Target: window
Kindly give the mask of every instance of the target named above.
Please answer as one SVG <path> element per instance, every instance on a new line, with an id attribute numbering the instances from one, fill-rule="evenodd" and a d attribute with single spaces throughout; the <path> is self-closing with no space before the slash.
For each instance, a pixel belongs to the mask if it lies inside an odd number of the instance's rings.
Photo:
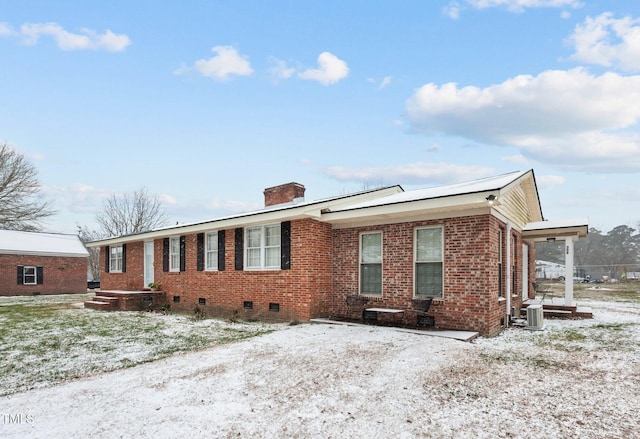
<path id="1" fill-rule="evenodd" d="M 443 229 L 439 227 L 434 228 L 426 228 L 416 229 L 415 242 L 415 297 L 443 297 Z"/>
<path id="2" fill-rule="evenodd" d="M 364 233 L 360 235 L 360 294 L 382 295 L 382 232 L 375 232 L 373 233 Z"/>
<path id="3" fill-rule="evenodd" d="M 110 272 L 123 272 L 123 245 L 117 245 L 109 247 L 110 250 L 109 269 Z"/>
<path id="4" fill-rule="evenodd" d="M 27 266 L 17 265 L 17 285 L 39 285 L 43 284 L 43 276 L 44 270 L 42 266 Z"/>
<path id="5" fill-rule="evenodd" d="M 23 269 L 23 284 L 26 285 L 36 285 L 37 283 L 36 267 L 34 266 L 24 266 Z"/>
<path id="6" fill-rule="evenodd" d="M 209 271 L 210 270 L 218 270 L 218 232 L 210 232 L 205 235 L 205 269 Z"/>
<path id="7" fill-rule="evenodd" d="M 169 254 L 169 263 L 170 261 L 169 271 L 176 272 L 180 271 L 180 237 L 170 237 Z"/>
<path id="8" fill-rule="evenodd" d="M 246 228 L 246 269 L 279 269 L 281 266 L 281 237 L 280 239 L 281 228 L 280 224 L 261 226 Z"/>

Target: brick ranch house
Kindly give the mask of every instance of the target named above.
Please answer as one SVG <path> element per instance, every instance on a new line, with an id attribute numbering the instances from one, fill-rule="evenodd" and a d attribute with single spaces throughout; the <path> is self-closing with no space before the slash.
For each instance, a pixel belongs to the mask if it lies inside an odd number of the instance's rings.
<path id="1" fill-rule="evenodd" d="M 42 233 L 0 230 L 0 296 L 32 295 L 47 294 L 71 294 L 87 292 L 87 274 L 88 252 L 84 245 L 76 235 Z"/>
<path id="2" fill-rule="evenodd" d="M 314 201 L 304 201 L 305 186 L 292 183 L 265 189 L 265 209 L 196 223 L 162 228 L 134 235 L 109 238 L 87 244 L 101 249 L 101 286 L 103 290 L 141 291 L 150 282 L 159 283 L 173 309 L 193 311 L 196 304 L 210 315 L 250 317 L 267 320 L 308 320 L 319 317 L 362 319 L 366 307 L 414 310 L 426 299 L 432 299 L 429 315 L 439 328 L 477 331 L 484 335 L 496 335 L 509 321 L 509 316 L 519 311 L 523 301 L 535 294 L 531 285 L 535 278 L 534 245 L 527 238 L 527 227 L 532 228 L 536 240 L 546 236 L 570 236 L 575 239 L 586 234 L 586 222 L 559 226 L 553 229 L 537 226 L 544 223 L 533 169 L 454 185 L 410 191 L 394 186 Z"/>

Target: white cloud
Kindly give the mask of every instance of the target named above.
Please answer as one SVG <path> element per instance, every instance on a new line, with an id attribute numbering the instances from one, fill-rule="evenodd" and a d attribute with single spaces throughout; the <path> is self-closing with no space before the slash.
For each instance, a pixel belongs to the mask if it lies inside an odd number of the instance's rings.
<path id="1" fill-rule="evenodd" d="M 640 71 L 640 19 L 628 17 L 620 19 L 614 19 L 612 14 L 608 12 L 602 14 L 595 18 L 587 17 L 583 23 L 576 26 L 573 33 L 567 40 L 568 44 L 575 48 L 575 53 L 571 56 L 572 60 L 605 66 L 614 66 L 627 71 Z"/>
<path id="2" fill-rule="evenodd" d="M 512 78 L 502 83 L 484 88 L 470 86 L 459 88 L 454 82 L 439 86 L 432 83 L 422 87 L 407 101 L 406 114 L 414 130 L 427 134 L 437 133 L 465 138 L 484 143 L 518 147 L 523 155 L 541 161 L 553 162 L 568 167 L 599 170 L 614 169 L 631 171 L 640 169 L 640 135 L 623 131 L 634 128 L 640 118 L 640 76 L 623 76 L 613 73 L 593 76 L 581 68 L 567 71 L 546 71 L 537 76 L 523 75 Z"/>
<path id="3" fill-rule="evenodd" d="M 390 84 L 392 80 L 392 76 L 386 76 L 380 81 L 379 81 L 373 78 L 367 78 L 367 82 L 368 82 L 375 85 L 380 89 L 382 89 L 386 87 Z"/>
<path id="4" fill-rule="evenodd" d="M 324 85 L 331 85 L 347 77 L 349 72 L 349 68 L 345 62 L 329 52 L 323 52 L 317 57 L 318 69 L 308 69 L 298 74 L 299 78 L 307 80 L 314 80 L 319 82 Z"/>
<path id="5" fill-rule="evenodd" d="M 565 183 L 565 178 L 561 176 L 553 175 L 543 175 L 539 176 L 536 176 L 536 182 L 539 188 L 544 189 L 550 189 L 557 186 L 561 185 Z"/>
<path id="6" fill-rule="evenodd" d="M 460 165 L 447 163 L 418 162 L 410 164 L 384 167 L 349 168 L 338 166 L 327 168 L 324 173 L 340 181 L 370 182 L 375 181 L 388 181 L 401 184 L 415 184 L 434 183 L 443 184 L 464 181 L 492 174 L 495 170 L 489 167 Z"/>
<path id="7" fill-rule="evenodd" d="M 249 76 L 254 72 L 246 56 L 240 55 L 234 47 L 230 46 L 216 46 L 211 49 L 216 55 L 208 59 L 201 59 L 196 61 L 192 70 L 183 66 L 174 72 L 176 74 L 182 74 L 194 70 L 204 76 L 226 81 L 231 75 L 244 76 Z"/>
<path id="8" fill-rule="evenodd" d="M 475 9 L 504 8 L 513 13 L 521 13 L 528 8 L 560 8 L 564 7 L 575 8 L 579 8 L 583 6 L 583 2 L 576 0 L 464 0 L 461 2 L 454 0 L 443 8 L 443 13 L 453 19 L 458 19 L 462 10 L 469 8 Z"/>
<path id="9" fill-rule="evenodd" d="M 126 34 L 115 34 L 110 30 L 106 30 L 103 34 L 99 34 L 92 30 L 88 29 L 81 29 L 81 33 L 72 33 L 65 30 L 56 23 L 36 23 L 34 24 L 23 24 L 20 29 L 20 35 L 24 37 L 24 43 L 28 45 L 35 45 L 42 36 L 50 36 L 53 38 L 60 49 L 68 51 L 75 50 L 106 50 L 112 52 L 118 52 L 123 50 L 132 43 L 130 39 Z"/>
<path id="10" fill-rule="evenodd" d="M 8 23 L 4 22 L 0 22 L 0 36 L 10 36 L 15 35 L 15 33 L 11 26 Z"/>
<path id="11" fill-rule="evenodd" d="M 169 194 L 160 194 L 158 197 L 159 201 L 164 204 L 169 206 L 173 206 L 177 204 L 177 199 L 173 196 Z"/>
<path id="12" fill-rule="evenodd" d="M 517 155 L 502 157 L 501 160 L 510 163 L 527 163 L 529 160 L 524 156 L 520 154 Z"/>
<path id="13" fill-rule="evenodd" d="M 112 194 L 107 189 L 101 189 L 85 184 L 77 183 L 65 187 L 59 186 L 43 186 L 42 191 L 49 197 L 55 199 L 55 204 L 61 206 L 74 213 L 85 214 L 96 214 L 102 210 L 102 202 Z"/>
<path id="14" fill-rule="evenodd" d="M 460 16 L 460 12 L 461 6 L 458 1 L 453 1 L 446 5 L 443 9 L 443 13 L 452 19 L 458 19 Z"/>
<path id="15" fill-rule="evenodd" d="M 271 77 L 276 80 L 289 79 L 295 73 L 296 69 L 292 67 L 289 67 L 285 61 L 272 57 L 271 61 L 273 65 L 269 70 Z"/>
<path id="16" fill-rule="evenodd" d="M 482 9 L 498 7 L 505 7 L 508 11 L 520 13 L 529 8 L 556 8 L 565 7 L 578 8 L 583 6 L 582 2 L 577 0 L 465 0 L 467 4 L 476 9 Z"/>

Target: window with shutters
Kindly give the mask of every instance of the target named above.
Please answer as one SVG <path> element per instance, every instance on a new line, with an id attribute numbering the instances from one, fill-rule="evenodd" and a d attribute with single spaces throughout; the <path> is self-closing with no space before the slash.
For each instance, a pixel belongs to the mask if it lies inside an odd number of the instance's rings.
<path id="1" fill-rule="evenodd" d="M 443 297 L 443 229 L 440 227 L 433 227 L 429 228 L 419 228 L 415 230 L 414 258 L 415 264 L 414 274 L 415 278 L 414 285 L 416 297 L 434 297 L 439 298 Z"/>
<path id="2" fill-rule="evenodd" d="M 382 232 L 369 232 L 360 234 L 360 294 L 367 295 L 382 295 Z"/>
<path id="3" fill-rule="evenodd" d="M 121 245 L 109 246 L 110 255 L 109 262 L 109 271 L 113 273 L 121 273 L 123 270 L 123 246 Z"/>
<path id="4" fill-rule="evenodd" d="M 205 269 L 208 271 L 218 270 L 218 231 L 206 233 L 205 238 Z"/>
<path id="5" fill-rule="evenodd" d="M 23 269 L 23 284 L 26 285 L 36 285 L 37 283 L 36 267 L 34 266 L 24 266 Z"/>
<path id="6" fill-rule="evenodd" d="M 169 243 L 169 271 L 174 272 L 180 272 L 180 237 L 171 237 Z"/>
<path id="7" fill-rule="evenodd" d="M 245 228 L 245 253 L 246 269 L 250 270 L 263 269 L 281 269 L 281 224 L 271 224 L 269 225 Z"/>

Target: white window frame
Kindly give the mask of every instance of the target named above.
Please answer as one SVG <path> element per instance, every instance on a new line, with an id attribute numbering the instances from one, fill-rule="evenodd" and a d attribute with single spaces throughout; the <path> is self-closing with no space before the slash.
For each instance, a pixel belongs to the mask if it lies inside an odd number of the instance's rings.
<path id="1" fill-rule="evenodd" d="M 281 270 L 281 261 L 280 256 L 282 251 L 281 246 L 281 223 L 272 223 L 258 226 L 246 227 L 244 232 L 245 238 L 244 244 L 245 248 L 244 254 L 246 263 L 244 268 L 249 271 L 258 270 Z M 278 228 L 278 235 L 277 244 L 267 245 L 267 230 Z M 277 250 L 278 255 L 277 262 L 271 265 L 267 265 L 267 254 L 271 251 Z M 253 232 L 259 232 L 259 243 L 255 242 L 250 247 L 250 236 Z M 258 259 L 257 265 L 252 262 L 253 259 Z M 258 257 L 249 257 L 250 254 L 258 255 Z"/>
<path id="2" fill-rule="evenodd" d="M 358 244 L 359 248 L 358 267 L 359 271 L 358 276 L 358 294 L 366 296 L 382 297 L 384 290 L 383 282 L 384 276 L 384 269 L 383 265 L 384 257 L 384 235 L 382 231 L 377 230 L 373 231 L 361 232 L 359 235 Z M 362 279 L 363 273 L 363 264 L 375 264 L 380 264 L 380 292 L 373 292 L 363 291 Z M 363 259 L 363 236 L 367 235 L 380 235 L 380 262 L 365 262 Z"/>
<path id="3" fill-rule="evenodd" d="M 205 271 L 218 271 L 218 231 L 213 232 L 207 232 L 205 235 Z"/>
<path id="4" fill-rule="evenodd" d="M 169 272 L 180 272 L 180 236 L 173 236 L 175 237 L 170 237 L 169 242 Z"/>
<path id="5" fill-rule="evenodd" d="M 109 272 L 114 273 L 122 273 L 123 259 L 123 251 L 124 249 L 122 244 L 119 245 L 111 246 L 109 248 L 110 255 L 109 260 Z"/>
<path id="6" fill-rule="evenodd" d="M 23 280 L 22 284 L 25 285 L 37 285 L 37 267 L 35 266 L 24 266 L 23 269 Z M 28 283 L 27 278 L 29 277 L 33 277 L 33 281 Z M 32 274 L 27 274 L 28 269 L 30 272 L 32 269 Z"/>
<path id="7" fill-rule="evenodd" d="M 444 248 L 445 234 L 443 226 L 425 226 L 423 227 L 416 227 L 414 230 L 414 263 L 413 261 L 414 279 L 414 298 L 419 299 L 429 298 L 438 299 L 443 299 L 445 291 L 444 275 L 445 273 Z M 440 295 L 435 295 L 417 294 L 418 290 L 418 263 L 440 263 L 442 267 L 442 274 L 441 282 L 442 290 Z M 439 229 L 441 238 L 440 247 L 440 259 L 431 259 L 419 260 L 418 255 L 418 235 L 420 230 L 431 230 L 434 229 Z"/>

